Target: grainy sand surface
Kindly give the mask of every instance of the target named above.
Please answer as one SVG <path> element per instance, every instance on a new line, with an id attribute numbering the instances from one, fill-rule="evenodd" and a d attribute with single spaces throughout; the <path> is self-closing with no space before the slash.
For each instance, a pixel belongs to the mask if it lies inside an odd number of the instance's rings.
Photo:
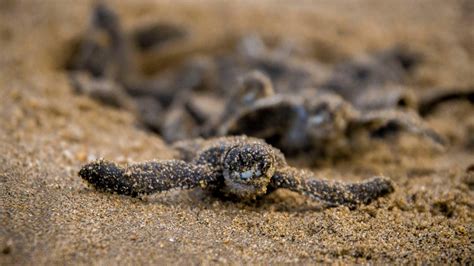
<path id="1" fill-rule="evenodd" d="M 235 203 L 212 198 L 198 190 L 169 192 L 142 200 L 97 192 L 85 185 L 76 174 L 83 163 L 98 157 L 123 162 L 170 158 L 174 155 L 159 137 L 139 129 L 130 114 L 103 106 L 88 98 L 73 93 L 62 66 L 69 53 L 69 43 L 85 29 L 91 6 L 90 1 L 25 1 L 5 0 L 0 4 L 0 264 L 122 264 L 193 263 L 198 264 L 257 263 L 261 264 L 289 262 L 298 263 L 330 262 L 351 263 L 398 263 L 419 262 L 472 264 L 474 256 L 474 205 L 473 188 L 474 171 L 465 171 L 474 161 L 473 150 L 468 151 L 466 138 L 474 136 L 474 107 L 468 103 L 445 104 L 427 119 L 429 123 L 448 138 L 451 144 L 446 151 L 440 151 L 416 137 L 402 136 L 390 145 L 376 142 L 371 150 L 348 160 L 313 169 L 320 176 L 351 181 L 362 179 L 374 174 L 383 174 L 392 178 L 397 186 L 395 194 L 352 211 L 344 207 L 325 209 L 301 196 L 287 191 L 280 191 L 255 204 Z M 390 46 L 396 43 L 406 43 L 425 54 L 425 61 L 411 82 L 419 87 L 474 85 L 474 7 L 470 1 L 300 1 L 293 7 L 282 1 L 252 3 L 248 1 L 233 3 L 206 1 L 198 6 L 190 1 L 176 3 L 128 0 L 110 3 L 124 19 L 125 29 L 159 19 L 187 25 L 195 31 L 197 46 L 218 41 L 224 32 L 240 33 L 253 29 L 274 37 L 283 36 L 309 45 L 317 58 L 329 64 L 360 53 Z"/>

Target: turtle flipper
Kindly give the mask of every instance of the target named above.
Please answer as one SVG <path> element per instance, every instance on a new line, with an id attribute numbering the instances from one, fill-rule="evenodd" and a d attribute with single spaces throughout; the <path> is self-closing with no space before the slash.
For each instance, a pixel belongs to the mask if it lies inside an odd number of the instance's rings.
<path id="1" fill-rule="evenodd" d="M 391 180 L 384 177 L 376 177 L 357 183 L 345 183 L 320 179 L 315 179 L 313 174 L 309 172 L 288 167 L 277 171 L 272 178 L 271 183 L 273 188 L 285 188 L 308 196 L 312 198 L 326 203 L 332 206 L 345 205 L 350 207 L 354 207 L 360 204 L 367 204 L 380 197 L 393 192 L 394 188 Z"/>
<path id="2" fill-rule="evenodd" d="M 190 164 L 183 161 L 177 160 L 155 161 L 133 164 L 126 167 L 121 167 L 114 163 L 103 160 L 97 160 L 86 165 L 79 171 L 79 175 L 97 189 L 135 197 L 142 194 L 150 194 L 177 188 L 185 189 L 197 187 L 198 186 L 205 187 L 210 183 L 214 182 L 216 179 L 210 170 L 206 167 Z"/>
<path id="3" fill-rule="evenodd" d="M 414 112 L 395 110 L 379 110 L 377 111 L 371 111 L 360 115 L 353 123 L 368 130 L 373 135 L 382 135 L 387 132 L 396 131 L 406 131 L 429 139 L 439 146 L 444 147 L 446 144 L 446 139 L 426 124 L 419 115 Z"/>

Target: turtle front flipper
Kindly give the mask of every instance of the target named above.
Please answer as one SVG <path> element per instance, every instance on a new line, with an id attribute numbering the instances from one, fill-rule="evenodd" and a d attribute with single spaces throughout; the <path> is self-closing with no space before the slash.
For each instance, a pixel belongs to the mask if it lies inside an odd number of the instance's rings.
<path id="1" fill-rule="evenodd" d="M 426 124 L 418 114 L 414 112 L 397 110 L 379 110 L 377 111 L 372 111 L 362 114 L 356 119 L 352 123 L 353 128 L 363 128 L 369 131 L 374 136 L 386 135 L 387 133 L 401 131 L 406 131 L 429 139 L 439 146 L 444 147 L 446 144 L 446 139 Z"/>
<path id="2" fill-rule="evenodd" d="M 204 166 L 191 164 L 178 160 L 155 161 L 133 164 L 126 167 L 122 167 L 112 162 L 109 162 L 101 159 L 90 163 L 82 167 L 79 173 L 81 177 L 97 189 L 109 192 L 136 197 L 143 194 L 145 195 L 168 190 L 175 188 L 187 189 L 197 187 L 207 187 L 207 185 L 216 181 L 217 179 L 211 170 Z"/>
<path id="3" fill-rule="evenodd" d="M 395 190 L 393 184 L 390 179 L 383 177 L 376 177 L 357 183 L 345 183 L 337 181 L 332 181 L 321 179 L 316 179 L 311 172 L 296 169 L 291 167 L 287 167 L 276 171 L 271 181 L 271 188 L 285 188 L 308 196 L 314 199 L 325 202 L 331 206 L 345 205 L 352 208 L 360 204 L 367 204 L 380 197 L 389 194 Z"/>
<path id="4" fill-rule="evenodd" d="M 426 90 L 421 91 L 423 92 L 418 92 L 419 102 L 418 111 L 421 116 L 425 117 L 434 111 L 441 104 L 449 101 L 453 101 L 466 100 L 474 104 L 474 86 L 469 87 L 460 87 L 442 88 Z"/>

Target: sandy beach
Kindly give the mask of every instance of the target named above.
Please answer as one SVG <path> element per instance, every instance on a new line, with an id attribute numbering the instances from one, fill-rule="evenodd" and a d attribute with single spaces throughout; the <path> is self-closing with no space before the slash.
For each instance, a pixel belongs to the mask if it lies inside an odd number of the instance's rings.
<path id="1" fill-rule="evenodd" d="M 376 140 L 369 151 L 356 155 L 347 160 L 330 163 L 311 169 L 317 176 L 348 181 L 358 181 L 374 175 L 389 176 L 396 185 L 395 193 L 352 211 L 346 207 L 326 208 L 294 192 L 279 190 L 268 197 L 251 204 L 229 201 L 211 197 L 199 189 L 169 192 L 138 199 L 98 192 L 85 184 L 77 174 L 82 165 L 91 160 L 102 157 L 122 163 L 172 158 L 174 153 L 159 136 L 141 129 L 131 113 L 102 105 L 90 98 L 73 92 L 64 65 L 71 52 L 71 44 L 86 28 L 93 1 L 20 1 L 8 0 L 0 2 L 0 265 L 117 264 L 274 264 L 278 263 L 311 264 L 315 263 L 434 264 L 472 264 L 474 260 L 474 106 L 466 101 L 441 105 L 426 121 L 448 139 L 450 145 L 443 151 L 416 137 L 401 134 L 395 146 Z M 314 56 L 330 66 L 348 57 L 402 43 L 423 52 L 424 61 L 409 84 L 421 87 L 461 87 L 474 85 L 474 6 L 468 1 L 317 1 L 300 1 L 294 5 L 281 1 L 241 2 L 205 1 L 199 5 L 191 1 L 128 1 L 109 1 L 122 19 L 125 30 L 155 20 L 170 21 L 193 29 L 197 46 L 221 42 L 224 33 L 264 32 L 270 36 L 281 36 L 306 44 L 314 50 Z M 300 166 L 298 161 L 289 162 Z"/>

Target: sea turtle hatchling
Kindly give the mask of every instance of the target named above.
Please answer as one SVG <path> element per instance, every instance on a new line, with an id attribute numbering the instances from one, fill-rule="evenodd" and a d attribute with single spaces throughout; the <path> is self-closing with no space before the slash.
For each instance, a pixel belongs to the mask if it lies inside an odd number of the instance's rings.
<path id="1" fill-rule="evenodd" d="M 256 99 L 254 103 L 243 109 L 225 122 L 221 124 L 218 131 L 220 135 L 239 135 L 243 134 L 267 140 L 271 144 L 281 149 L 286 153 L 308 150 L 327 156 L 338 153 L 352 147 L 353 142 L 358 142 L 351 139 L 355 136 L 366 135 L 370 137 L 384 136 L 392 132 L 405 131 L 428 138 L 438 147 L 442 147 L 446 144 L 444 138 L 428 126 L 416 112 L 408 110 L 388 109 L 370 111 L 358 110 L 350 103 L 337 94 L 325 92 L 319 92 L 314 89 L 308 92 L 310 96 L 306 98 L 304 92 L 300 95 L 277 94 Z"/>
<path id="2" fill-rule="evenodd" d="M 331 206 L 344 205 L 351 207 L 355 207 L 360 204 L 366 204 L 381 196 L 391 193 L 394 189 L 392 181 L 388 178 L 379 176 L 357 183 L 345 183 L 315 178 L 312 172 L 296 169 L 288 165 L 282 153 L 277 149 L 259 139 L 243 136 L 207 139 L 197 139 L 178 142 L 173 146 L 180 154 L 180 159 L 155 161 L 133 164 L 123 167 L 111 162 L 100 159 L 84 166 L 78 173 L 82 178 L 99 190 L 132 196 L 144 195 L 169 190 L 175 188 L 187 189 L 199 187 L 241 200 L 254 199 L 258 196 L 263 196 L 278 188 L 284 188 L 295 191 L 326 203 Z"/>

